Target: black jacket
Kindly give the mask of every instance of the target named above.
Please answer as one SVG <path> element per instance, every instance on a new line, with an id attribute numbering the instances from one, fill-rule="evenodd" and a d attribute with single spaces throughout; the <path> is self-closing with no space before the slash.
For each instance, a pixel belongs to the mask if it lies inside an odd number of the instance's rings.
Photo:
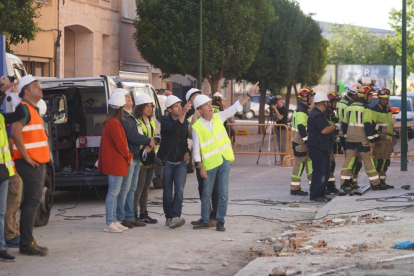
<path id="1" fill-rule="evenodd" d="M 174 120 L 171 115 L 164 117 L 161 123 L 161 144 L 158 153 L 158 157 L 163 160 L 166 156 L 172 142 L 173 142 L 174 136 L 178 135 L 178 139 L 172 147 L 173 147 L 167 160 L 171 162 L 178 162 L 183 161 L 183 156 L 185 152 L 191 153 L 190 149 L 188 148 L 188 144 L 187 140 L 188 136 L 188 122 L 186 119 L 182 124 L 178 119 Z"/>
<path id="2" fill-rule="evenodd" d="M 307 146 L 312 147 L 318 150 L 321 155 L 329 155 L 332 148 L 332 143 L 331 134 L 322 134 L 321 131 L 330 125 L 324 114 L 316 107 L 312 109 L 309 115 L 307 123 L 307 129 L 308 137 Z"/>
<path id="3" fill-rule="evenodd" d="M 124 114 L 125 120 L 119 120 L 126 134 L 129 150 L 134 156 L 135 161 L 136 160 L 140 160 L 140 146 L 143 145 L 147 145 L 149 144 L 151 140 L 148 136 L 144 135 L 141 135 L 138 131 L 138 127 L 139 123 L 132 114 L 128 113 L 129 112 L 124 111 Z"/>

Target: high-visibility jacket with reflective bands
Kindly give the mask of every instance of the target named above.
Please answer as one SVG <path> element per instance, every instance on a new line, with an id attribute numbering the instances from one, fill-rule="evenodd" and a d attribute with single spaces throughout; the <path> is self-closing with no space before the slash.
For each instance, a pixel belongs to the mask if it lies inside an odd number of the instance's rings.
<path id="1" fill-rule="evenodd" d="M 208 171 L 219 166 L 223 163 L 223 157 L 230 162 L 234 161 L 234 156 L 230 139 L 229 138 L 220 116 L 217 113 L 212 116 L 213 132 L 210 132 L 203 124 L 200 119 L 195 122 L 192 127 L 197 134 L 199 139 L 200 147 L 200 153 L 203 167 Z"/>
<path id="2" fill-rule="evenodd" d="M 299 110 L 299 109 L 295 110 L 292 116 L 292 122 L 291 124 L 293 133 L 292 142 L 296 143 L 300 145 L 305 143 L 307 141 L 308 137 L 306 129 L 307 125 L 308 115 L 308 113 Z M 303 125 L 304 129 L 304 131 L 302 127 L 302 132 L 300 129 Z"/>
<path id="3" fill-rule="evenodd" d="M 371 108 L 371 109 L 373 113 L 374 121 L 379 125 L 386 128 L 388 132 L 388 133 L 393 134 L 394 132 L 394 127 L 392 117 L 392 113 L 391 109 L 387 107 L 383 108 L 378 102 L 376 105 Z M 382 140 L 391 140 L 392 136 L 379 133 L 381 141 Z"/>
<path id="4" fill-rule="evenodd" d="M 0 164 L 4 164 L 8 170 L 9 174 L 9 178 L 15 174 L 13 166 L 14 166 L 14 162 L 12 161 L 7 134 L 5 120 L 2 114 L 0 114 Z"/>
<path id="5" fill-rule="evenodd" d="M 50 153 L 48 141 L 48 138 L 46 134 L 43 121 L 41 117 L 35 108 L 30 104 L 22 100 L 21 104 L 26 105 L 30 114 L 30 121 L 23 127 L 22 132 L 23 139 L 24 145 L 28 154 L 30 158 L 39 163 L 46 163 L 50 161 Z M 15 160 L 22 159 L 23 157 L 15 145 L 13 145 L 13 156 Z"/>
<path id="6" fill-rule="evenodd" d="M 374 120 L 373 112 L 363 103 L 363 99 L 358 100 L 345 109 L 346 115 L 346 119 L 348 123 L 348 128 L 346 140 L 348 142 L 355 142 L 353 143 L 362 142 L 374 142 L 379 140 L 379 135 L 375 131 L 376 125 L 373 120 Z"/>
<path id="7" fill-rule="evenodd" d="M 339 122 L 341 125 L 341 129 L 339 133 L 339 136 L 342 137 L 346 137 L 348 124 L 345 112 L 346 108 L 352 104 L 354 102 L 347 96 L 346 96 L 340 100 L 337 104 L 337 110 L 336 115 L 339 120 Z"/>
<path id="8" fill-rule="evenodd" d="M 140 129 L 141 126 L 143 134 L 149 137 L 150 138 L 154 137 L 156 133 L 156 130 L 154 120 L 150 120 L 149 122 L 150 124 L 151 130 L 150 132 L 147 128 L 147 126 L 143 120 L 139 119 L 137 119 L 140 124 L 140 128 L 139 125 L 138 127 L 138 131 L 141 135 Z M 155 146 L 152 150 L 154 151 L 158 149 L 158 146 Z M 142 161 L 141 164 L 142 165 L 143 165 Z M 150 118 L 146 119 L 149 120 L 149 119 Z"/>

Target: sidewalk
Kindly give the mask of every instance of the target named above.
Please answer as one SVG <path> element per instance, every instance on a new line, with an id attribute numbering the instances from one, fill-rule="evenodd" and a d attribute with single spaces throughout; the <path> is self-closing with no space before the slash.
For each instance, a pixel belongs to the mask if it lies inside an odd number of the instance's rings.
<path id="1" fill-rule="evenodd" d="M 414 166 L 409 162 L 408 172 L 400 172 L 399 163 L 394 163 L 389 170 L 389 183 L 394 185 L 395 189 L 384 191 L 369 191 L 361 196 L 337 196 L 316 213 L 314 222 L 310 225 L 303 223 L 295 223 L 286 227 L 286 232 L 270 236 L 267 242 L 275 249 L 288 236 L 294 237 L 304 235 L 303 242 L 295 249 L 284 253 L 280 253 L 279 257 L 267 257 L 257 258 L 235 275 L 239 276 L 270 275 L 275 267 L 282 269 L 289 267 L 288 274 L 299 270 L 304 275 L 311 275 L 335 268 L 362 263 L 362 268 L 353 268 L 334 275 L 414 275 L 414 265 L 413 259 L 398 261 L 394 263 L 395 269 L 383 268 L 379 265 L 373 265 L 375 261 L 414 253 L 412 250 L 402 250 L 390 249 L 395 243 L 408 240 L 414 240 L 413 228 L 414 224 L 414 170 Z M 361 184 L 366 183 L 366 175 L 360 175 Z M 411 185 L 411 190 L 400 189 L 402 185 Z M 320 243 L 321 239 L 325 242 L 326 246 Z M 289 244 L 295 239 L 290 238 Z M 322 245 L 319 249 L 317 244 Z"/>

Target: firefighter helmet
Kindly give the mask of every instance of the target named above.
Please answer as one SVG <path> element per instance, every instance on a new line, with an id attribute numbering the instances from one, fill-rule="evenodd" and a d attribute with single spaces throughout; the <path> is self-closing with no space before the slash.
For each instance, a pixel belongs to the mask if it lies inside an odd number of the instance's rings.
<path id="1" fill-rule="evenodd" d="M 379 89 L 377 93 L 379 94 L 377 94 L 379 98 L 389 98 L 390 96 L 390 90 L 388 88 L 384 87 L 383 87 Z"/>
<path id="2" fill-rule="evenodd" d="M 339 101 L 340 99 L 339 95 L 335 92 L 329 92 L 327 95 L 329 100 L 331 101 L 329 102 Z"/>
<path id="3" fill-rule="evenodd" d="M 358 84 L 355 84 L 351 86 L 348 89 L 348 93 L 353 95 L 357 95 L 358 93 L 358 89 L 362 86 Z"/>
<path id="4" fill-rule="evenodd" d="M 298 99 L 302 101 L 307 99 L 309 102 L 309 97 L 315 95 L 315 93 L 310 87 L 306 87 L 306 86 L 301 88 L 298 94 Z"/>
<path id="5" fill-rule="evenodd" d="M 364 98 L 369 95 L 375 93 L 375 89 L 371 86 L 369 85 L 365 85 L 361 86 L 358 90 L 358 97 L 363 98 Z"/>

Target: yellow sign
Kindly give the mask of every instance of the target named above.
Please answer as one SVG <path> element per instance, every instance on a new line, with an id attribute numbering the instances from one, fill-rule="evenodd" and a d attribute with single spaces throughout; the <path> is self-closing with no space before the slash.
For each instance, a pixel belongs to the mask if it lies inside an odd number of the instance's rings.
<path id="1" fill-rule="evenodd" d="M 249 134 L 249 130 L 247 129 L 236 129 L 235 132 L 236 135 L 239 136 L 248 136 Z"/>

